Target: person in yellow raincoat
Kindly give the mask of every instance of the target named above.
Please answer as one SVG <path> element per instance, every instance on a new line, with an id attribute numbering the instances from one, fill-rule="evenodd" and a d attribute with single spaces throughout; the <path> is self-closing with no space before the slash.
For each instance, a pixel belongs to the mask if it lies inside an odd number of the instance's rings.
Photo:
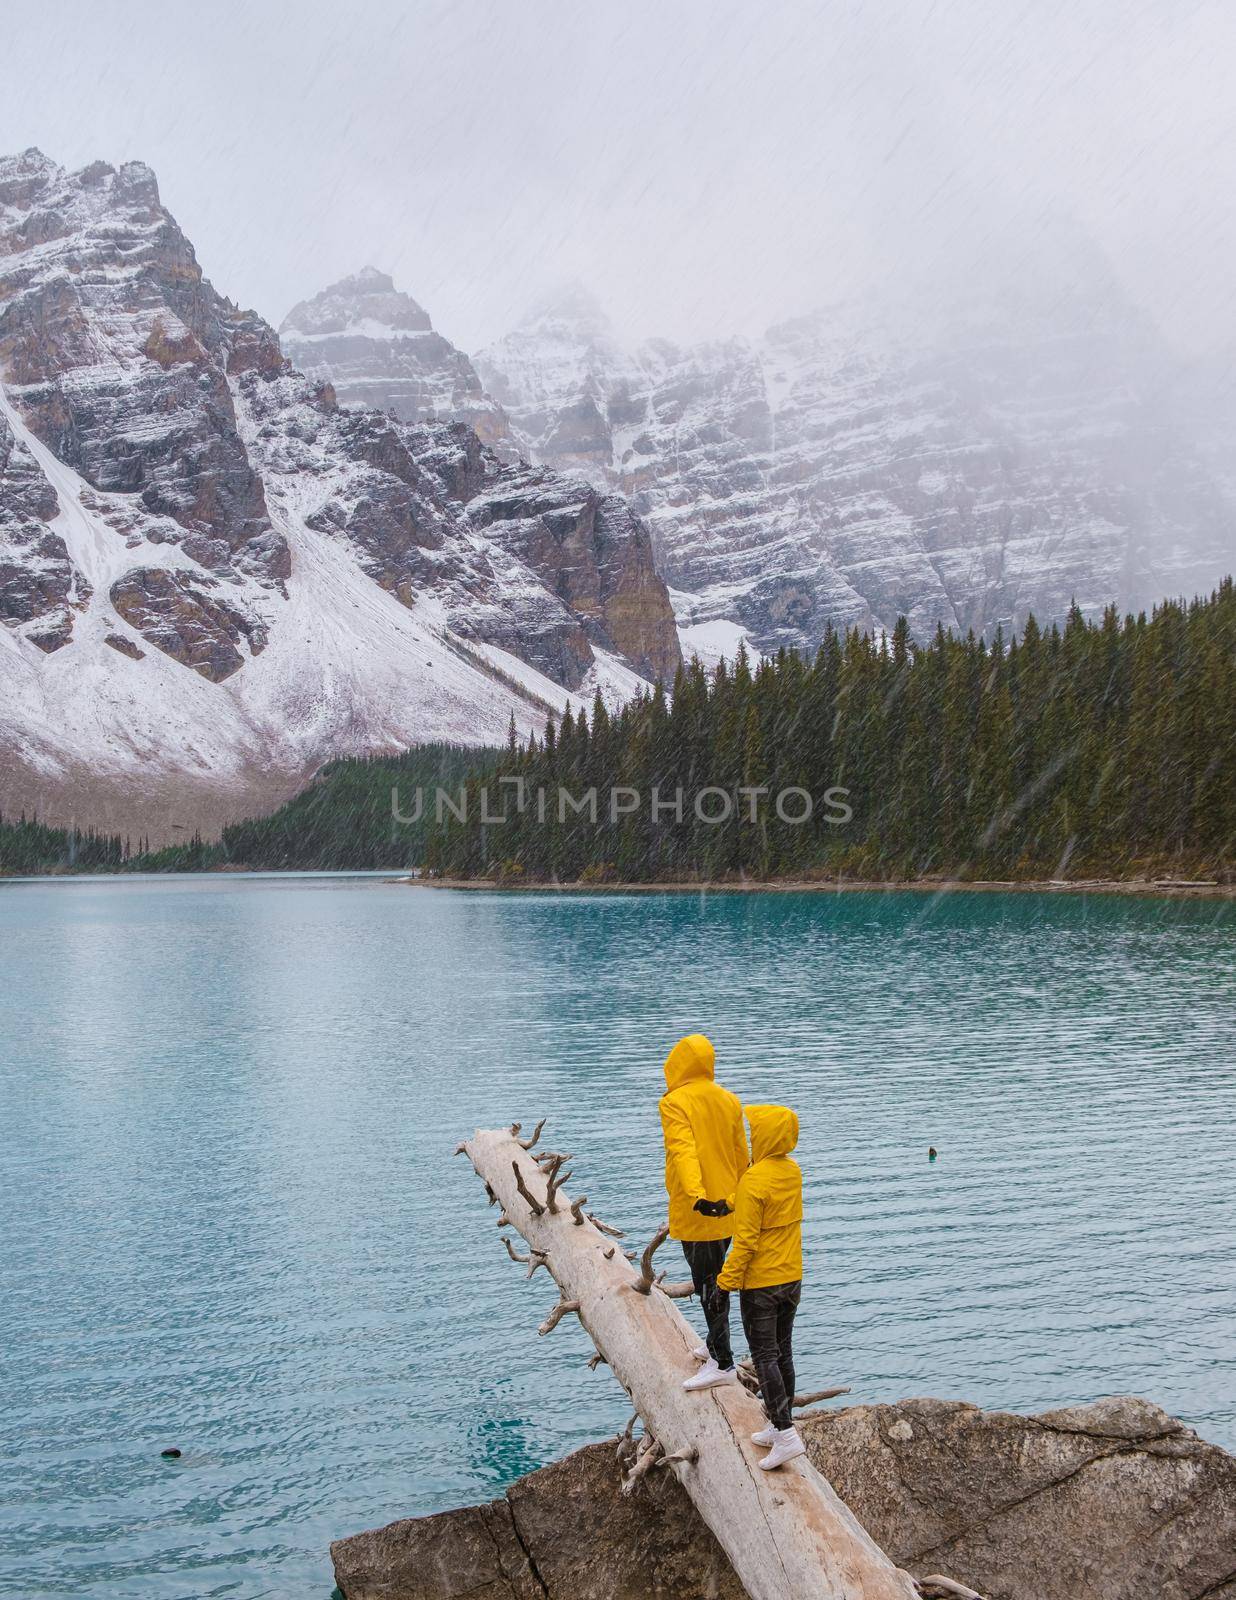
<path id="1" fill-rule="evenodd" d="M 733 1239 L 717 1282 L 719 1291 L 738 1291 L 743 1324 L 769 1424 L 751 1436 L 755 1444 L 772 1447 L 759 1465 L 771 1471 L 806 1451 L 792 1421 L 795 1374 L 792 1350 L 793 1323 L 800 1299 L 803 1268 L 801 1240 L 802 1180 L 800 1168 L 790 1155 L 798 1140 L 798 1117 L 791 1109 L 774 1105 L 749 1105 L 744 1109 L 751 1132 L 751 1163 L 738 1184 L 733 1222 Z"/>
<path id="2" fill-rule="evenodd" d="M 680 1240 L 707 1323 L 706 1358 L 699 1372 L 683 1384 L 687 1390 L 702 1389 L 737 1381 L 729 1333 L 729 1295 L 718 1291 L 716 1279 L 730 1244 L 728 1219 L 738 1183 L 749 1163 L 740 1102 L 714 1079 L 715 1051 L 711 1041 L 700 1033 L 682 1038 L 671 1051 L 664 1066 L 667 1089 L 659 1104 L 665 1148 L 665 1181 L 669 1199 L 670 1236 Z"/>

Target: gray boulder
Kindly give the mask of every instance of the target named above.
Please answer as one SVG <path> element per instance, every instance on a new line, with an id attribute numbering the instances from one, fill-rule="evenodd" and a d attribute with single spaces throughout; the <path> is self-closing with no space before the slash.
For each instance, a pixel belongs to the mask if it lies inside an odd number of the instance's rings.
<path id="1" fill-rule="evenodd" d="M 820 1413 L 801 1424 L 812 1459 L 892 1558 L 918 1577 L 942 1572 L 997 1600 L 1236 1600 L 1236 1460 L 1145 1400 L 1121 1397 L 1027 1417 L 927 1398 Z M 602 1442 L 525 1477 L 493 1503 L 394 1523 L 332 1544 L 336 1581 L 346 1600 L 650 1600 L 742 1600 L 743 1591 L 684 1490 L 669 1474 L 654 1474 L 628 1499 L 621 1495 L 613 1443 Z"/>

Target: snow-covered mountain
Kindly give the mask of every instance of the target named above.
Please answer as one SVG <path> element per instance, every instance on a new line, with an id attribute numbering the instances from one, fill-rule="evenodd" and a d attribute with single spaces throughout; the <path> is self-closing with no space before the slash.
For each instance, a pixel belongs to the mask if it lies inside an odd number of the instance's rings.
<path id="1" fill-rule="evenodd" d="M 484 390 L 470 358 L 433 329 L 429 315 L 408 295 L 396 290 L 391 278 L 370 266 L 295 306 L 278 328 L 283 352 L 300 372 L 330 380 L 341 405 L 373 407 L 407 421 L 445 420 L 467 423 L 494 452 L 509 460 L 516 459 L 505 412 Z"/>
<path id="2" fill-rule="evenodd" d="M 680 659 L 666 588 L 654 570 L 648 534 L 621 499 L 541 466 L 503 463 L 461 422 L 413 422 L 339 405 L 331 385 L 299 374 L 284 357 L 272 329 L 213 290 L 143 164 L 94 165 L 70 174 L 34 149 L 0 161 L 0 774 L 0 808 L 172 837 L 179 827 L 209 827 L 282 797 L 330 755 L 395 748 L 419 739 L 501 740 L 512 715 L 522 729 L 541 724 L 547 708 L 600 691 L 618 700 Z"/>
<path id="3" fill-rule="evenodd" d="M 573 288 L 475 359 L 482 381 L 510 418 L 514 439 L 530 458 L 568 468 L 627 495 L 652 532 L 659 568 L 671 584 L 687 647 L 731 644 L 746 631 L 761 649 L 816 645 L 826 623 L 889 627 L 904 612 L 921 638 L 938 624 L 987 631 L 1020 623 L 1030 609 L 1046 620 L 1063 617 L 1074 597 L 1090 613 L 1113 601 L 1136 608 L 1168 593 L 1204 591 L 1236 563 L 1236 511 L 1187 413 L 1169 394 L 1172 366 L 1154 331 L 1122 298 L 1112 276 L 1070 241 L 1071 271 L 1028 260 L 1014 280 L 1019 286 L 910 316 L 876 304 L 844 307 L 774 327 L 760 339 L 737 338 L 686 348 L 661 340 L 625 347 L 592 297 Z"/>
<path id="4" fill-rule="evenodd" d="M 615 480 L 621 456 L 630 442 L 621 435 L 625 423 L 641 423 L 645 412 L 638 399 L 648 389 L 649 381 L 641 351 L 627 351 L 613 335 L 610 322 L 598 300 L 583 285 L 572 284 L 535 307 L 518 327 L 479 359 L 483 382 L 498 402 L 508 407 L 517 443 L 531 459 L 566 462 L 595 481 Z"/>

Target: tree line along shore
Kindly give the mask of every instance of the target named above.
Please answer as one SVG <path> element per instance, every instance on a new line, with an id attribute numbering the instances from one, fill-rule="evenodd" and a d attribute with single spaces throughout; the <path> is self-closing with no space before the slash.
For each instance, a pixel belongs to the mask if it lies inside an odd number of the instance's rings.
<path id="1" fill-rule="evenodd" d="M 605 883 L 853 878 L 866 881 L 1226 878 L 1236 864 L 1236 595 L 1230 578 L 1207 600 L 1163 603 L 1150 615 L 1087 622 L 1075 608 L 1063 628 L 1040 629 L 1031 617 L 1016 640 L 958 637 L 939 630 L 928 647 L 913 649 L 904 618 L 888 639 L 829 633 L 813 661 L 786 651 L 753 667 L 744 656 L 709 675 L 696 663 L 679 674 L 670 697 L 659 688 L 612 715 L 598 701 L 590 719 L 567 717 L 525 748 L 512 747 L 486 775 L 470 780 L 475 799 L 462 820 L 449 812 L 428 831 L 428 866 L 448 878 Z M 486 823 L 482 794 L 505 781 L 504 793 L 526 799 L 502 824 Z M 697 804 L 705 788 L 749 798 L 747 807 Z M 632 811 L 603 802 L 618 789 L 642 799 Z M 596 819 L 575 809 L 593 788 L 599 795 Z M 538 806 L 531 798 L 564 792 L 571 800 Z M 678 817 L 664 800 L 695 796 Z M 817 801 L 807 817 L 802 794 Z"/>
<path id="2" fill-rule="evenodd" d="M 512 737 L 502 752 L 426 744 L 398 756 L 332 762 L 304 792 L 269 816 L 229 827 L 217 843 L 200 839 L 152 853 L 137 840 L 50 828 L 34 820 L 0 820 L 0 872 L 421 869 L 441 882 L 671 886 L 837 883 L 1115 884 L 1186 889 L 1236 882 L 1236 593 L 1230 578 L 1205 600 L 1164 602 L 1150 614 L 1086 621 L 1076 607 L 1063 626 L 1042 630 L 1031 616 L 1015 640 L 945 633 L 916 649 L 904 618 L 888 637 L 829 633 L 813 660 L 787 650 L 753 665 L 744 654 L 709 673 L 697 662 L 614 713 L 597 698 L 590 716 L 565 714 L 523 747 Z"/>

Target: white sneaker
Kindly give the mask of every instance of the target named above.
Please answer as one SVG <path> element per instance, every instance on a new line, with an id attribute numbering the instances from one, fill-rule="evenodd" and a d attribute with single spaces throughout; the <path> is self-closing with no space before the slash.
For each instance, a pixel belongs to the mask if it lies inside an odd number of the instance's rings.
<path id="1" fill-rule="evenodd" d="M 702 1366 L 697 1374 L 683 1381 L 682 1387 L 688 1391 L 693 1391 L 731 1384 L 736 1381 L 736 1372 L 735 1368 L 721 1369 L 710 1356 Z"/>
<path id="2" fill-rule="evenodd" d="M 758 1464 L 762 1470 L 769 1471 L 777 1469 L 787 1462 L 806 1453 L 805 1447 L 795 1427 L 784 1430 L 774 1430 L 771 1450 Z"/>
<path id="3" fill-rule="evenodd" d="M 777 1435 L 777 1430 L 769 1424 L 751 1435 L 751 1440 L 755 1445 L 766 1448 L 774 1445 Z"/>

